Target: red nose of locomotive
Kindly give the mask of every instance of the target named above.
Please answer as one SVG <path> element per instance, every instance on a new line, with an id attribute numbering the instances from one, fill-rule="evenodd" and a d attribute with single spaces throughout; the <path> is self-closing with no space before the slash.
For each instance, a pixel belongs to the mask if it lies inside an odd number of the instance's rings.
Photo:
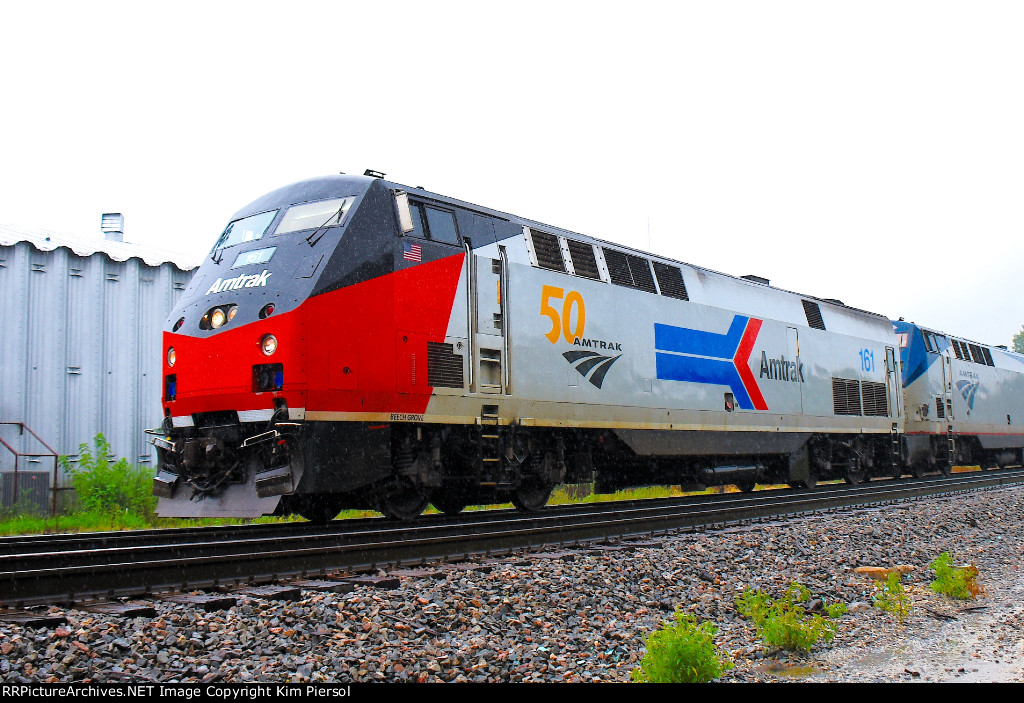
<path id="1" fill-rule="evenodd" d="M 173 311 L 162 337 L 163 432 L 155 441 L 161 459 L 153 490 L 159 496 L 158 513 L 171 516 L 239 516 L 272 512 L 281 496 L 294 491 L 303 473 L 304 419 L 308 391 L 306 361 L 308 331 L 314 329 L 308 302 L 326 275 L 335 286 L 345 286 L 348 268 L 365 265 L 366 255 L 349 251 L 355 244 L 375 245 L 374 238 L 352 231 L 352 221 L 374 179 L 336 176 L 298 183 L 268 194 L 241 210 L 225 229 Z"/>
<path id="2" fill-rule="evenodd" d="M 285 405 L 294 412 L 304 407 L 305 379 L 301 307 L 278 313 L 278 303 L 270 301 L 260 305 L 261 299 L 233 303 L 229 297 L 229 302 L 218 304 L 200 317 L 196 327 L 207 327 L 216 333 L 200 337 L 182 333 L 183 321 L 175 332 L 164 332 L 163 397 L 165 415 L 175 419 L 202 413 L 236 411 L 240 421 L 270 420 L 270 411 Z M 239 311 L 244 307 L 254 308 L 248 316 Z"/>

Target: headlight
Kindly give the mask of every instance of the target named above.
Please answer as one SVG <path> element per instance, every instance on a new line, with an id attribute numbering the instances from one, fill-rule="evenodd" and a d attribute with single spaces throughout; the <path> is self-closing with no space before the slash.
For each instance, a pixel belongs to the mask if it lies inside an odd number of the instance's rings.
<path id="1" fill-rule="evenodd" d="M 237 305 L 233 305 L 228 309 L 227 316 L 227 321 L 233 320 L 237 313 Z"/>
<path id="2" fill-rule="evenodd" d="M 278 344 L 276 337 L 271 334 L 266 334 L 261 341 L 261 348 L 264 354 L 268 356 L 272 355 L 276 351 Z"/>
<path id="3" fill-rule="evenodd" d="M 170 347 L 167 352 L 167 362 L 169 366 L 173 367 L 175 363 L 176 359 L 176 353 L 174 348 Z"/>
<path id="4" fill-rule="evenodd" d="M 212 328 L 219 328 L 228 320 L 224 312 L 221 308 L 216 308 L 211 312 L 210 323 Z"/>

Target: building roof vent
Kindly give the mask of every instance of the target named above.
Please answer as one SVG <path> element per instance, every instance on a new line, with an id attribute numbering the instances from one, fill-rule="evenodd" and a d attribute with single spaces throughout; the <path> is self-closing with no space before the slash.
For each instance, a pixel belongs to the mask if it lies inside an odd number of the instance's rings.
<path id="1" fill-rule="evenodd" d="M 123 232 L 124 234 L 124 216 L 120 213 L 104 213 L 101 217 L 101 229 L 104 234 L 104 239 L 111 241 L 124 242 Z"/>

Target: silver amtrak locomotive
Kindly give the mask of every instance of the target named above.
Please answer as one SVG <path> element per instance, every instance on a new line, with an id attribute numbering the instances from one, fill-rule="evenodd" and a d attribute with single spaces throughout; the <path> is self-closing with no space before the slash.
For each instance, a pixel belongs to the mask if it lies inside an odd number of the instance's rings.
<path id="1" fill-rule="evenodd" d="M 759 482 L 813 485 L 820 479 L 862 480 L 942 467 L 941 445 L 908 432 L 923 421 L 932 435 L 947 427 L 921 411 L 922 399 L 903 399 L 908 352 L 889 319 L 829 300 L 782 290 L 757 277 L 733 277 L 385 180 L 380 173 L 306 180 L 263 196 L 236 214 L 167 322 L 164 334 L 164 422 L 156 487 L 159 514 L 173 516 L 255 515 L 294 512 L 322 522 L 347 507 L 378 509 L 395 518 L 412 518 L 431 503 L 448 514 L 472 504 L 511 501 L 522 510 L 537 510 L 561 482 L 591 482 L 600 493 L 645 484 L 734 485 L 749 491 Z M 949 361 L 950 374 L 968 370 L 981 374 L 973 411 L 980 420 L 994 372 L 1006 389 L 991 400 L 1006 411 L 984 410 L 983 457 L 997 462 L 1020 461 L 1020 358 L 999 352 L 988 369 Z M 967 419 L 951 390 L 945 416 Z M 991 432 L 1000 417 L 1007 424 L 999 440 Z"/>
<path id="2" fill-rule="evenodd" d="M 946 474 L 956 465 L 980 465 L 982 469 L 1021 464 L 1024 444 L 1024 356 L 1009 351 L 1004 347 L 990 347 L 900 320 L 894 323 L 900 344 L 907 413 L 904 459 L 909 471 L 915 475 L 936 470 Z"/>

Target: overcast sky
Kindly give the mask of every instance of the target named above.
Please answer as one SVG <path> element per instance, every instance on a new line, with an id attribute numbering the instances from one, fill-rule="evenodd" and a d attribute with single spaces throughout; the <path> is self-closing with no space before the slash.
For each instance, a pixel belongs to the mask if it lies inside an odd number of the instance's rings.
<path id="1" fill-rule="evenodd" d="M 124 212 L 127 240 L 170 249 L 198 262 L 235 211 L 269 190 L 310 176 L 377 169 L 391 179 L 734 275 L 757 274 L 782 287 L 916 322 L 989 344 L 1007 344 L 1024 322 L 1021 281 L 1024 252 L 1024 5 L 1019 3 L 873 2 L 446 3 L 344 2 L 6 3 L 0 11 L 0 223 L 98 237 L 101 212 Z"/>

